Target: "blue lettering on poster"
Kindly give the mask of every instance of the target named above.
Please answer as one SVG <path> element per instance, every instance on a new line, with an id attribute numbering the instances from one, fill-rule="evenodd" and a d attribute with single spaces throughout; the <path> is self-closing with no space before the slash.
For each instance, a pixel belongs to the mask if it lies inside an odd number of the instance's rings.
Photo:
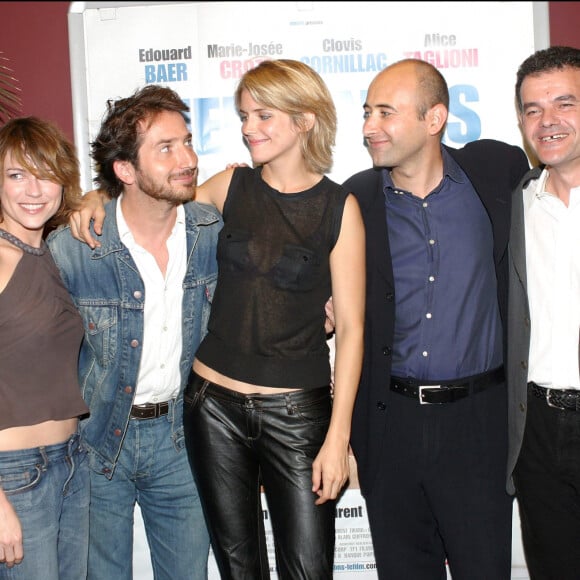
<path id="1" fill-rule="evenodd" d="M 222 148 L 222 141 L 225 135 L 232 135 L 232 129 L 239 131 L 240 123 L 239 118 L 235 111 L 233 97 L 209 97 L 194 100 L 192 112 L 196 123 L 193 128 L 194 148 L 199 155 L 205 155 L 219 153 Z"/>
<path id="2" fill-rule="evenodd" d="M 192 128 L 195 150 L 200 155 L 218 154 L 223 148 L 223 139 L 231 139 L 232 134 L 240 134 L 240 121 L 234 107 L 233 97 L 207 97 L 193 100 L 191 115 L 195 122 Z M 442 142 L 460 145 L 479 139 L 482 131 L 481 120 L 478 114 L 469 104 L 479 104 L 479 95 L 476 86 L 463 84 L 450 87 L 450 116 Z M 337 110 L 348 110 L 357 115 L 360 120 L 361 134 L 363 123 L 363 110 L 362 106 L 366 97 L 366 89 L 360 91 L 360 103 L 354 103 L 353 91 L 341 91 L 334 94 Z M 353 135 L 353 143 L 357 142 L 357 135 Z"/>
<path id="3" fill-rule="evenodd" d="M 471 85 L 456 85 L 449 88 L 450 98 L 450 113 L 460 121 L 449 121 L 447 126 L 446 133 L 447 138 L 455 143 L 459 143 L 464 144 L 478 139 L 481 135 L 481 120 L 477 113 L 464 103 L 479 103 L 479 97 L 477 88 Z"/>

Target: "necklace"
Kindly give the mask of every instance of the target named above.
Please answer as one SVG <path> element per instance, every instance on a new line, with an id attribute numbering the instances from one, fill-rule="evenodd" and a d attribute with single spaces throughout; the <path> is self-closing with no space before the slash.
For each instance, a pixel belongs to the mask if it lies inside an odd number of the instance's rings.
<path id="1" fill-rule="evenodd" d="M 34 247 L 27 244 L 12 234 L 0 228 L 0 238 L 3 238 L 17 247 L 21 249 L 25 252 L 36 256 L 40 256 L 46 253 L 46 247 L 43 242 L 43 246 L 39 248 Z"/>

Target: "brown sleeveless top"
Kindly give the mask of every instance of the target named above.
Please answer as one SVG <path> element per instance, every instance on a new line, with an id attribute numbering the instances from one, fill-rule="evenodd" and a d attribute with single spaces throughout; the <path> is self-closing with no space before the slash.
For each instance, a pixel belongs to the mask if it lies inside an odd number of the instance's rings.
<path id="1" fill-rule="evenodd" d="M 37 424 L 49 420 L 61 420 L 88 414 L 88 408 L 82 398 L 79 386 L 77 368 L 80 345 L 84 334 L 82 320 L 61 280 L 59 273 L 50 253 L 45 246 L 40 251 L 18 241 L 14 242 L 11 236 L 0 230 L 0 236 L 20 247 L 24 252 L 8 284 L 0 294 L 0 429 Z"/>

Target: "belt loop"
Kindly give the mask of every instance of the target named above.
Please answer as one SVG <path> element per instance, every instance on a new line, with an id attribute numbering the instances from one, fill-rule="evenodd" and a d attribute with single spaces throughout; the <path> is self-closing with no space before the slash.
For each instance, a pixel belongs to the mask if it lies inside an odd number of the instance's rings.
<path id="1" fill-rule="evenodd" d="M 284 397 L 285 398 L 287 413 L 288 411 L 288 415 L 293 415 L 295 412 L 295 407 L 292 401 L 291 397 L 289 393 L 286 393 Z"/>
<path id="2" fill-rule="evenodd" d="M 39 451 L 42 457 L 42 464 L 37 466 L 40 470 L 44 472 L 46 471 L 48 467 L 49 461 L 48 455 L 47 455 L 45 446 L 39 446 Z"/>
<path id="3" fill-rule="evenodd" d="M 208 387 L 211 383 L 207 380 L 203 379 L 203 382 L 201 387 L 198 392 L 198 396 L 201 402 L 205 399 L 206 393 Z"/>
<path id="4" fill-rule="evenodd" d="M 71 435 L 68 441 L 67 450 L 68 454 L 71 458 L 75 451 L 78 446 L 78 440 L 79 438 L 77 433 L 75 431 L 75 433 Z"/>

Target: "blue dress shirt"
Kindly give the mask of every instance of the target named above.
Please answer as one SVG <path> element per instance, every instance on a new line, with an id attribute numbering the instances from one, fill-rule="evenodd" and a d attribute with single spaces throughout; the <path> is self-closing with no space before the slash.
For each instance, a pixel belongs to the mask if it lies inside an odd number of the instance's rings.
<path id="1" fill-rule="evenodd" d="M 443 149 L 444 175 L 440 184 L 423 199 L 395 187 L 387 169 L 383 170 L 386 215 L 395 281 L 395 329 L 392 371 L 394 376 L 434 381 L 459 379 L 494 369 L 502 364 L 502 334 L 496 287 L 497 283 L 494 267 L 492 225 L 484 207 L 466 174 Z"/>

